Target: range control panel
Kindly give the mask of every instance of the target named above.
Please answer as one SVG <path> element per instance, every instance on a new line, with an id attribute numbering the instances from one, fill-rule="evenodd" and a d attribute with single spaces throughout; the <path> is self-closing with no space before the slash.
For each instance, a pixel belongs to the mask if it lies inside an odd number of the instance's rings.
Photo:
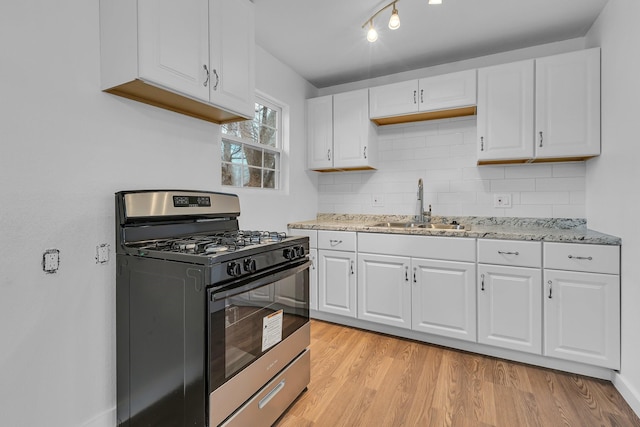
<path id="1" fill-rule="evenodd" d="M 177 195 L 173 195 L 173 201 L 174 207 L 207 207 L 211 206 L 211 198 L 208 196 L 195 196 Z"/>

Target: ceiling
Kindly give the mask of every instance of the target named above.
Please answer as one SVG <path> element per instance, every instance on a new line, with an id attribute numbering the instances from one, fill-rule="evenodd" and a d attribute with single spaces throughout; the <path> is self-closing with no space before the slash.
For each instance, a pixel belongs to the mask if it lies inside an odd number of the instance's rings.
<path id="1" fill-rule="evenodd" d="M 428 5 L 426 0 L 398 0 L 396 6 L 399 12 L 402 27 L 392 32 L 387 26 L 391 11 L 390 7 L 373 20 L 379 34 L 378 42 L 370 43 L 366 40 L 366 30 L 361 27 L 374 13 L 392 0 L 254 0 L 256 15 L 256 40 L 258 45 L 292 68 L 316 87 L 321 88 L 406 71 L 584 36 L 609 0 L 444 0 L 442 5 Z"/>

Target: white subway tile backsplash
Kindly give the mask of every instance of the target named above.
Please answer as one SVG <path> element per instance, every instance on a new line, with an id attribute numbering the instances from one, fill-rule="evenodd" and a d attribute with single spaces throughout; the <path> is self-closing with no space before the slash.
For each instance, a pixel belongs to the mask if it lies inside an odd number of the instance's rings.
<path id="1" fill-rule="evenodd" d="M 524 205 L 548 204 L 552 205 L 557 204 L 565 205 L 570 203 L 570 192 L 520 192 L 521 199 L 521 203 Z"/>
<path id="2" fill-rule="evenodd" d="M 424 178 L 425 206 L 432 203 L 434 215 L 504 216 L 527 217 L 585 217 L 585 185 L 586 167 L 584 162 L 540 164 L 476 166 L 476 117 L 457 118 L 378 127 L 379 154 L 379 166 L 377 171 L 319 174 L 319 212 L 417 215 L 417 179 Z M 512 199 L 512 208 L 493 208 L 495 193 L 509 193 Z M 373 194 L 384 196 L 384 207 L 372 207 Z"/>
<path id="3" fill-rule="evenodd" d="M 495 193 L 498 192 L 521 191 L 536 191 L 536 179 L 505 179 L 503 180 L 491 180 L 491 191 Z"/>

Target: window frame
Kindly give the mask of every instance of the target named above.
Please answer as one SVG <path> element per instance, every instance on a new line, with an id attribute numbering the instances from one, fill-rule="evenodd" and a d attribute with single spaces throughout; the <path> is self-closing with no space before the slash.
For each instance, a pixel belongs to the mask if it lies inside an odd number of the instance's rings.
<path id="1" fill-rule="evenodd" d="M 237 136 L 223 133 L 221 125 L 220 169 L 221 187 L 238 191 L 242 190 L 247 191 L 258 191 L 281 192 L 286 191 L 288 182 L 285 179 L 286 154 L 288 146 L 289 107 L 285 104 L 257 91 L 255 97 L 254 104 L 258 104 L 278 112 L 276 124 L 276 147 L 265 144 L 259 143 L 249 139 L 244 139 Z M 233 165 L 233 163 L 224 160 L 222 156 L 222 147 L 226 140 L 230 143 L 239 145 L 262 151 L 262 157 L 261 166 L 258 167 L 264 175 L 264 171 L 272 171 L 274 174 L 274 187 L 264 187 L 264 182 L 262 179 L 260 187 L 254 186 L 240 186 L 224 184 L 222 181 L 222 173 L 224 165 Z M 275 155 L 275 168 L 271 168 L 265 167 L 265 153 L 269 153 Z M 246 165 L 250 168 L 255 166 Z M 252 121 L 255 121 L 255 115 Z"/>

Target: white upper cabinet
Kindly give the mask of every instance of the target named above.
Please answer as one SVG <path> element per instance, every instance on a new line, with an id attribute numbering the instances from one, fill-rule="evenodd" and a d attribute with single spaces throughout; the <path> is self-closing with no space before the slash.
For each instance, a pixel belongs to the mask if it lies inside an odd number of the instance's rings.
<path id="1" fill-rule="evenodd" d="M 369 120 L 368 107 L 368 89 L 364 89 L 332 95 L 307 100 L 307 131 L 308 167 L 314 171 L 368 170 L 377 168 L 377 138 L 376 125 Z"/>
<path id="2" fill-rule="evenodd" d="M 209 86 L 210 90 L 210 101 L 215 104 L 222 105 L 245 116 L 252 118 L 255 112 L 254 100 L 255 88 L 255 41 L 254 8 L 252 2 L 244 0 L 212 0 L 210 4 L 210 57 L 209 61 L 211 65 Z"/>
<path id="3" fill-rule="evenodd" d="M 533 142 L 534 122 L 534 60 L 518 62 L 478 69 L 477 137 L 478 138 L 477 151 L 478 161 L 494 160 L 531 159 L 534 154 Z"/>
<path id="4" fill-rule="evenodd" d="M 254 111 L 255 65 L 254 17 L 253 4 L 248 0 L 188 0 L 179 2 L 168 0 L 100 0 L 101 78 L 102 89 L 107 92 L 205 120 L 220 123 L 241 120 L 253 117 Z"/>
<path id="5" fill-rule="evenodd" d="M 586 50 L 537 59 L 536 66 L 536 159 L 575 157 L 582 158 L 600 155 L 600 48 Z"/>
<path id="6" fill-rule="evenodd" d="M 391 124 L 474 114 L 476 101 L 476 69 L 459 72 L 375 87 L 369 89 L 370 101 L 370 118 L 380 125 Z"/>
<path id="7" fill-rule="evenodd" d="M 188 0 L 180 2 L 168 0 L 138 0 L 139 41 L 139 78 L 145 81 L 167 87 L 204 101 L 209 101 L 209 89 L 204 84 L 209 64 L 209 37 L 208 4 L 201 0 Z"/>
<path id="8" fill-rule="evenodd" d="M 600 48 L 586 50 L 485 68 L 478 70 L 478 89 L 477 152 L 478 164 L 541 162 L 563 160 L 570 161 L 586 159 L 600 154 Z"/>

